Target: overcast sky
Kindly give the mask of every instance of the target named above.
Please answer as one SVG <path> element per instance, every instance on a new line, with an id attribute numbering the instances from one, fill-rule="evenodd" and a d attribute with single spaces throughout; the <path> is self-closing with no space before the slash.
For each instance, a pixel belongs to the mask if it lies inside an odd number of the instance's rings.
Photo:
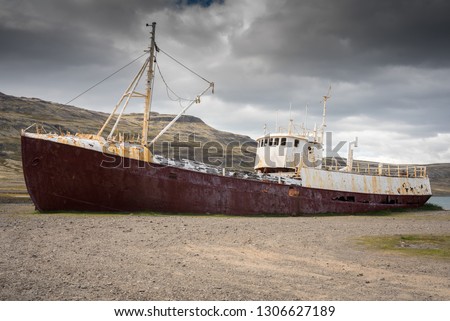
<path id="1" fill-rule="evenodd" d="M 352 140 L 358 135 L 360 145 L 355 151 L 355 158 L 388 162 L 419 163 L 450 162 L 450 0 L 364 0 L 298 0 L 174 1 L 104 0 L 0 0 L 0 92 L 17 96 L 35 97 L 65 104 L 83 91 L 142 54 L 150 41 L 146 23 L 157 22 L 156 40 L 159 47 L 217 85 L 215 94 L 204 97 L 201 104 L 193 106 L 188 113 L 200 117 L 208 124 L 218 129 L 248 135 L 255 138 L 263 134 L 264 123 L 273 133 L 278 113 L 279 125 L 286 126 L 289 118 L 289 107 L 292 103 L 292 116 L 297 124 L 304 122 L 305 106 L 308 105 L 308 126 L 321 122 L 321 98 L 332 84 L 331 98 L 328 102 L 328 130 L 333 132 L 333 145 L 342 140 Z M 107 112 L 111 110 L 144 61 L 144 57 L 70 104 L 77 106 Z M 156 59 L 169 86 L 181 96 L 191 98 L 206 88 L 206 84 L 159 52 Z M 177 113 L 181 108 L 178 103 L 170 101 L 157 73 L 152 109 L 161 113 Z M 129 107 L 129 112 L 139 112 L 142 107 L 142 100 Z"/>

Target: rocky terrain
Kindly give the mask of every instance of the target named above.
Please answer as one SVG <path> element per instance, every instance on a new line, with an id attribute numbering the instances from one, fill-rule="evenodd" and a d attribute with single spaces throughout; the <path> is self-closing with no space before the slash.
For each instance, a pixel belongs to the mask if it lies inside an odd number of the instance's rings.
<path id="1" fill-rule="evenodd" d="M 212 216 L 141 215 L 47 214 L 36 214 L 32 206 L 25 204 L 0 204 L 0 300 L 306 300 L 450 300 L 450 278 L 449 251 L 450 211 L 412 212 L 390 215 L 295 217 L 234 217 Z M 406 237 L 390 251 L 373 248 L 361 241 L 368 237 L 410 235 L 412 234 L 442 236 L 447 239 L 445 256 L 412 255 L 396 249 L 412 250 L 416 247 L 433 250 L 435 243 L 409 244 Z"/>

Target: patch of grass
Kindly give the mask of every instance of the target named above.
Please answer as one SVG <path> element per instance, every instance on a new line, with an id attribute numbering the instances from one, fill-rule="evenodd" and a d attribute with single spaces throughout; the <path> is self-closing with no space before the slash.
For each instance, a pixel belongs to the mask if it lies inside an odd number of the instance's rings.
<path id="1" fill-rule="evenodd" d="M 9 193 L 10 194 L 4 194 L 0 193 L 0 204 L 13 204 L 17 203 L 18 204 L 29 203 L 31 204 L 32 203 L 31 199 L 28 194 L 21 194 L 17 193 L 13 194 Z"/>
<path id="2" fill-rule="evenodd" d="M 153 211 L 141 212 L 138 211 L 134 212 L 128 212 L 88 211 L 64 211 L 56 210 L 54 211 L 35 211 L 34 214 L 51 215 L 65 215 L 69 216 L 73 215 L 78 216 L 139 216 L 160 217 L 173 216 L 194 217 L 217 218 L 239 218 L 246 217 L 256 218 L 278 217 L 283 218 L 291 217 L 290 215 L 280 214 L 265 214 L 243 215 L 236 215 L 217 213 L 188 213 L 166 212 L 151 212 Z"/>
<path id="3" fill-rule="evenodd" d="M 436 235 L 420 234 L 418 235 L 401 235 L 379 236 L 368 236 L 358 239 L 359 243 L 373 249 L 381 250 L 415 256 L 425 256 L 450 259 L 450 235 Z"/>
<path id="4" fill-rule="evenodd" d="M 422 206 L 423 207 L 418 208 L 418 210 L 429 211 L 440 211 L 445 209 L 441 206 L 436 204 L 431 203 L 427 203 Z"/>
<path id="5" fill-rule="evenodd" d="M 418 207 L 406 208 L 395 208 L 384 210 L 370 211 L 366 212 L 352 213 L 325 213 L 313 214 L 301 215 L 304 216 L 361 216 L 391 216 L 396 214 L 409 213 L 419 212 L 426 211 L 441 211 L 445 210 L 440 206 L 435 204 L 427 203 L 422 206 Z"/>

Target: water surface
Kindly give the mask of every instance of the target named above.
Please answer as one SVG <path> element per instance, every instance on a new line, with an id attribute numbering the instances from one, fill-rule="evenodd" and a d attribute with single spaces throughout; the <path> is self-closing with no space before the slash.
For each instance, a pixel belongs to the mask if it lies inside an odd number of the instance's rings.
<path id="1" fill-rule="evenodd" d="M 450 196 L 432 196 L 428 201 L 427 203 L 429 204 L 430 203 L 441 206 L 442 207 L 446 210 L 450 210 Z"/>

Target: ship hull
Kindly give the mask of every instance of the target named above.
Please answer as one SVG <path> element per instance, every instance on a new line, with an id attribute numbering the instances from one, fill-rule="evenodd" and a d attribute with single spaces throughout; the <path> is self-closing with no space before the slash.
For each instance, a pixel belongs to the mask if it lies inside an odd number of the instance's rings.
<path id="1" fill-rule="evenodd" d="M 203 173 L 176 167 L 150 163 L 128 158 L 106 154 L 102 152 L 22 135 L 22 151 L 23 171 L 28 191 L 38 211 L 152 212 L 189 213 L 244 215 L 296 215 L 326 213 L 354 213 L 397 208 L 419 207 L 425 203 L 431 195 L 391 195 L 367 193 L 346 192 L 282 184 Z"/>

